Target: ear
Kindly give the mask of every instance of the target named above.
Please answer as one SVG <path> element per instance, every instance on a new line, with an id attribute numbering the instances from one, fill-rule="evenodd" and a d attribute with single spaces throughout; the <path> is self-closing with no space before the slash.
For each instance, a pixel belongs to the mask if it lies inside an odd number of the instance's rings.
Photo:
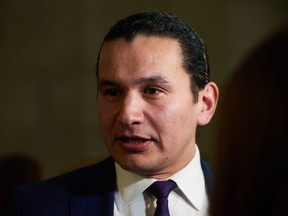
<path id="1" fill-rule="evenodd" d="M 206 84 L 205 88 L 199 92 L 199 101 L 201 105 L 201 109 L 199 115 L 198 114 L 197 124 L 200 125 L 205 125 L 209 123 L 216 109 L 219 95 L 219 91 L 217 85 L 213 82 L 208 82 L 210 83 Z"/>

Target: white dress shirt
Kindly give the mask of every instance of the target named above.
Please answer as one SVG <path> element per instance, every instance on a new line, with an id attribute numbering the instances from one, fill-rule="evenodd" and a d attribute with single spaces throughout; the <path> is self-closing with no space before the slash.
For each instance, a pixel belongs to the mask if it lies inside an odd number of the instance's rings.
<path id="1" fill-rule="evenodd" d="M 176 182 L 178 186 L 169 194 L 168 199 L 170 216 L 208 216 L 208 199 L 205 186 L 205 182 L 200 160 L 200 155 L 198 147 L 196 146 L 195 156 L 184 168 L 168 178 Z M 156 198 L 152 195 L 144 191 L 157 179 L 144 178 L 133 173 L 127 171 L 123 169 L 116 163 L 115 166 L 116 167 L 117 183 L 118 190 L 114 194 L 115 198 L 114 207 L 114 216 L 153 216 L 155 211 L 156 203 Z"/>

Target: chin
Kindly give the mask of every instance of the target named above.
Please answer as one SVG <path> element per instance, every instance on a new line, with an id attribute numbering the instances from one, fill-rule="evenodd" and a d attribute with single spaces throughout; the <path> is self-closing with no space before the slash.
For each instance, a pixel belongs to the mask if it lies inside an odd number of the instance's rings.
<path id="1" fill-rule="evenodd" d="M 124 158 L 117 160 L 116 158 L 115 160 L 121 167 L 127 171 L 135 173 L 142 176 L 149 172 L 151 170 L 150 166 L 152 166 L 146 163 L 150 160 L 148 160 L 144 158 L 144 161 L 139 159 L 140 158 L 130 157 L 125 157 L 127 158 L 122 159 Z"/>

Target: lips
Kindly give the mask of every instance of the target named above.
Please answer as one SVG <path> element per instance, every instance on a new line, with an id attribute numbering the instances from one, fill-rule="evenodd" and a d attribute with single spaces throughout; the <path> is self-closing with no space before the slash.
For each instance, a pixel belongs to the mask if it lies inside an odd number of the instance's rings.
<path id="1" fill-rule="evenodd" d="M 116 139 L 122 142 L 133 143 L 137 144 L 137 143 L 139 144 L 148 140 L 148 139 L 137 137 L 120 137 Z"/>
<path id="2" fill-rule="evenodd" d="M 122 147 L 120 148 L 122 148 L 127 151 L 138 152 L 145 151 L 151 143 L 154 140 L 136 136 L 120 136 L 116 138 L 116 143 Z"/>

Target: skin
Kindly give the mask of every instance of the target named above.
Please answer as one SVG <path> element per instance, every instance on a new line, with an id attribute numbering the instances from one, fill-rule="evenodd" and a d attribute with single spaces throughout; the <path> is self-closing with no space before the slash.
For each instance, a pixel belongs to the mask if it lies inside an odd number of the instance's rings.
<path id="1" fill-rule="evenodd" d="M 199 101 L 195 102 L 191 89 L 189 76 L 182 67 L 183 61 L 180 45 L 177 40 L 161 37 L 137 35 L 130 43 L 123 39 L 118 39 L 104 43 L 100 54 L 98 75 L 99 79 L 98 104 L 99 118 L 104 141 L 110 154 L 121 167 L 142 176 L 160 179 L 167 178 L 188 164 L 194 156 L 195 150 L 195 137 L 197 125 L 204 125 L 209 122 L 214 113 L 218 97 L 218 88 L 213 82 L 208 83 L 203 91 L 199 91 Z"/>

